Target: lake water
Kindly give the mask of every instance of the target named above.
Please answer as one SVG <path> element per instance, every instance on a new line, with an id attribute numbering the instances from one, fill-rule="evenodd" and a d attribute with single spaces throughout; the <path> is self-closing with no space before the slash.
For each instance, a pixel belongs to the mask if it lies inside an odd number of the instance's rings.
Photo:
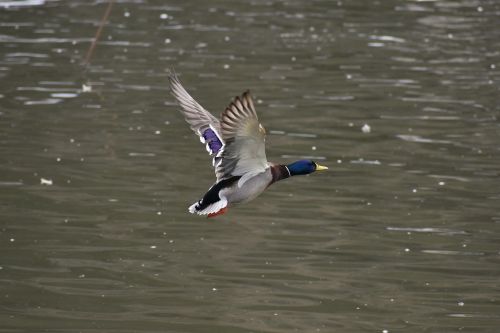
<path id="1" fill-rule="evenodd" d="M 180 1 L 116 0 L 88 66 L 81 65 L 109 2 L 80 0 L 0 1 L 0 332 L 180 332 L 185 333 L 230 332 L 280 333 L 301 332 L 500 332 L 500 125 L 499 118 L 500 46 L 500 3 L 496 1 L 363 1 Z M 246 206 L 232 207 L 226 215 L 210 220 L 187 213 L 187 207 L 202 196 L 214 180 L 210 158 L 186 125 L 168 90 L 167 68 L 175 68 L 187 89 L 208 109 L 219 115 L 233 96 L 251 88 L 260 119 L 267 130 L 267 155 L 270 161 L 288 163 L 306 156 L 330 167 L 329 171 L 283 181 Z"/>

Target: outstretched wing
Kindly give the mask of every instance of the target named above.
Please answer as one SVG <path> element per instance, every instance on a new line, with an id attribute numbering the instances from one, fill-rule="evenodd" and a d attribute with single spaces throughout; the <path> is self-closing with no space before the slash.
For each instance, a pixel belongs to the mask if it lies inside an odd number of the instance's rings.
<path id="1" fill-rule="evenodd" d="M 169 78 L 172 94 L 175 98 L 180 106 L 183 114 L 190 127 L 199 137 L 201 142 L 205 144 L 208 152 L 212 156 L 214 156 L 213 163 L 215 167 L 220 160 L 220 154 L 224 145 L 224 142 L 221 135 L 220 123 L 218 119 L 205 109 L 197 102 L 192 98 L 182 85 L 179 79 L 175 73 L 171 71 Z"/>
<path id="2" fill-rule="evenodd" d="M 236 97 L 233 101 L 225 110 L 222 115 L 220 125 L 222 137 L 225 143 L 222 152 L 222 159 L 216 167 L 216 172 L 218 180 L 236 176 L 241 176 L 238 184 L 240 187 L 250 178 L 259 173 L 265 171 L 268 166 L 265 150 L 265 130 L 259 122 L 250 93 L 247 91 L 240 97 Z"/>

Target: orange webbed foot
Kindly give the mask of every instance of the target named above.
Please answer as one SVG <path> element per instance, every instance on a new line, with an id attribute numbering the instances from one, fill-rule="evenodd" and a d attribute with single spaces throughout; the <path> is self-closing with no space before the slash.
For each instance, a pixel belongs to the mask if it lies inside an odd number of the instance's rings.
<path id="1" fill-rule="evenodd" d="M 223 208 L 218 211 L 214 213 L 211 213 L 207 215 L 207 218 L 211 218 L 216 216 L 221 215 L 227 212 L 227 207 L 225 207 Z"/>

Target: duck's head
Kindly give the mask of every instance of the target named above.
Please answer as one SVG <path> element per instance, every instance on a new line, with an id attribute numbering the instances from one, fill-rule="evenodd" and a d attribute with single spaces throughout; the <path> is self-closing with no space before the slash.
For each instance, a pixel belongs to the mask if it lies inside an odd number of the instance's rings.
<path id="1" fill-rule="evenodd" d="M 311 160 L 300 160 L 295 162 L 294 162 L 286 166 L 290 172 L 290 176 L 300 175 L 304 175 L 312 173 L 316 171 L 326 170 L 329 168 L 325 166 L 322 166 Z"/>

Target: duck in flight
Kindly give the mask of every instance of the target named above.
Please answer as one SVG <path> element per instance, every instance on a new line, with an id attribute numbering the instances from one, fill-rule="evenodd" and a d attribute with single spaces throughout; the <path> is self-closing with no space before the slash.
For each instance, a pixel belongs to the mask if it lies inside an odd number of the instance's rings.
<path id="1" fill-rule="evenodd" d="M 215 117 L 192 98 L 182 85 L 176 74 L 171 71 L 169 78 L 172 93 L 177 101 L 188 124 L 206 146 L 207 151 L 213 158 L 213 165 L 215 169 L 216 181 L 203 197 L 189 207 L 189 212 L 212 217 L 226 213 L 229 206 L 239 203 L 245 203 L 257 197 L 272 184 L 278 181 L 292 176 L 309 174 L 317 171 L 329 169 L 311 160 L 300 160 L 287 165 L 271 163 L 267 161 L 265 150 L 265 128 L 259 123 L 250 92 L 246 91 L 241 96 L 237 96 L 222 113 L 220 120 Z"/>

